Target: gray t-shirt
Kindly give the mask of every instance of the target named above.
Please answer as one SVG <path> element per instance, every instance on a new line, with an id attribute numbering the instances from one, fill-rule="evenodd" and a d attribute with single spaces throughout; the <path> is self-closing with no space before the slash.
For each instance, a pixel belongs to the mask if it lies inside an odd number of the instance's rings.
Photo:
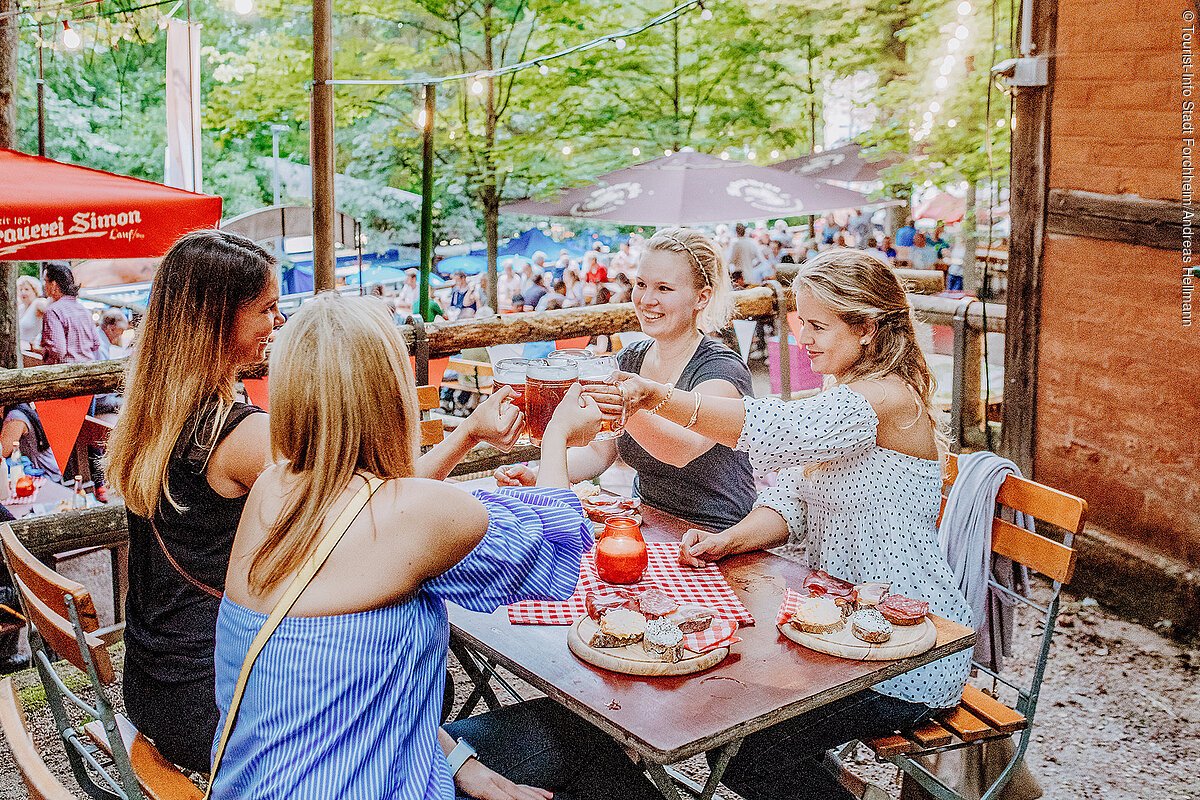
<path id="1" fill-rule="evenodd" d="M 751 510 L 757 497 L 748 456 L 718 444 L 683 467 L 673 467 L 654 458 L 626 433 L 617 440 L 618 453 L 623 461 L 637 471 L 633 491 L 647 504 L 703 527 L 723 530 L 742 520 Z M 707 381 L 717 379 L 730 382 L 742 396 L 753 397 L 752 380 L 748 369 L 739 356 L 719 342 L 705 337 L 683 370 L 675 386 L 686 392 Z M 639 374 L 646 354 L 654 340 L 643 340 L 623 349 L 618 355 L 620 370 Z"/>
<path id="2" fill-rule="evenodd" d="M 20 437 L 18 444 L 22 455 L 28 457 L 32 465 L 42 469 L 46 477 L 55 482 L 62 483 L 62 477 L 56 462 L 55 456 L 48 446 L 43 450 L 39 450 L 35 429 L 35 424 L 24 410 L 17 408 L 12 408 L 7 413 L 4 421 L 15 420 L 24 424 L 24 430 Z"/>

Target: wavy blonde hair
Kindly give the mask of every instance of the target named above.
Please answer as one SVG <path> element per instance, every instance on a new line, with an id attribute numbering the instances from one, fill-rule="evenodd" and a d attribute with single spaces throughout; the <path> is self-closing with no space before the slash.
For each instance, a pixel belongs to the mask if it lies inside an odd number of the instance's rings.
<path id="1" fill-rule="evenodd" d="M 292 480 L 281 511 L 253 556 L 247 579 L 252 592 L 266 594 L 297 569 L 320 539 L 327 516 L 355 474 L 367 473 L 386 480 L 414 476 L 418 444 L 419 409 L 407 348 L 384 302 L 371 297 L 343 297 L 330 291 L 304 304 L 278 335 L 270 357 L 271 453 Z"/>
<path id="2" fill-rule="evenodd" d="M 941 452 L 946 451 L 949 440 L 935 414 L 933 399 L 937 383 L 916 340 L 912 308 L 904 288 L 891 267 L 883 260 L 863 250 L 837 248 L 824 251 L 800 266 L 792 285 L 794 289 L 805 288 L 820 303 L 832 311 L 849 326 L 858 328 L 874 321 L 877 330 L 845 378 L 845 382 L 876 379 L 892 375 L 899 377 L 911 388 L 925 417 L 931 422 Z"/>
<path id="3" fill-rule="evenodd" d="M 199 230 L 181 237 L 164 257 L 154 277 L 147 311 L 139 328 L 139 335 L 126 367 L 124 405 L 108 441 L 105 475 L 134 514 L 149 519 L 156 513 L 163 498 L 176 510 L 185 510 L 173 498 L 167 477 L 169 461 L 185 427 L 198 413 L 211 407 L 215 411 L 194 434 L 196 443 L 209 452 L 232 407 L 237 366 L 227 356 L 237 310 L 262 294 L 274 272 L 275 260 L 269 253 L 244 236 L 217 230 Z"/>
<path id="4" fill-rule="evenodd" d="M 733 313 L 732 289 L 727 268 L 719 246 L 715 241 L 697 229 L 683 227 L 659 229 L 645 244 L 643 254 L 653 252 L 668 252 L 682 254 L 692 270 L 697 292 L 706 288 L 712 290 L 709 302 L 700 312 L 697 322 L 702 331 L 709 333 L 723 329 L 728 325 Z"/>

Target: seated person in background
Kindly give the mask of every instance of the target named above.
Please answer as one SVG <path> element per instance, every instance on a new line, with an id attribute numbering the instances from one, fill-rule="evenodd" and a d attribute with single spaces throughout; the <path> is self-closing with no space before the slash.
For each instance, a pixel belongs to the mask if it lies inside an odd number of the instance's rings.
<path id="1" fill-rule="evenodd" d="M 41 343 L 43 314 L 48 302 L 42 295 L 41 282 L 36 278 L 26 275 L 20 275 L 17 280 L 18 290 L 18 304 L 17 311 L 20 323 L 20 337 L 23 349 L 38 350 Z"/>
<path id="2" fill-rule="evenodd" d="M 598 254 L 594 250 L 590 250 L 585 253 L 583 258 L 584 276 L 585 283 L 596 284 L 607 283 L 609 279 L 606 267 L 600 261 Z"/>
<path id="3" fill-rule="evenodd" d="M 483 613 L 523 599 L 567 600 L 576 588 L 581 558 L 593 544 L 591 525 L 567 483 L 566 446 L 587 443 L 599 431 L 601 416 L 594 402 L 581 399 L 577 384 L 558 405 L 542 442 L 543 469 L 538 488 L 468 493 L 451 484 L 416 478 L 420 417 L 406 346 L 387 316 L 372 300 L 325 293 L 304 304 L 281 333 L 271 355 L 272 449 L 276 461 L 264 470 L 249 493 L 235 539 L 217 621 L 216 692 L 223 734 L 214 745 L 213 799 L 320 800 L 327 798 L 550 798 L 530 783 L 573 797 L 654 799 L 658 792 L 614 740 L 547 698 L 439 727 L 447 653 L 447 601 Z M 358 510 L 315 576 L 308 583 L 255 661 L 236 716 L 230 716 L 235 686 L 252 642 L 289 584 L 335 526 L 344 509 Z M 452 772 L 447 760 L 461 737 L 478 752 Z M 343 356 L 357 366 L 354 375 L 343 370 Z"/>
<path id="4" fill-rule="evenodd" d="M 411 314 L 418 301 L 420 295 L 419 272 L 415 269 L 407 269 L 405 275 L 405 281 L 400 287 L 395 301 L 397 313 L 406 314 Z"/>
<path id="5" fill-rule="evenodd" d="M 622 303 L 631 302 L 632 298 L 633 285 L 628 276 L 623 272 L 617 274 L 614 279 L 617 288 L 613 296 L 613 302 L 618 303 Z"/>
<path id="6" fill-rule="evenodd" d="M 945 264 L 941 262 L 940 255 L 936 248 L 928 242 L 926 235 L 922 232 L 918 232 L 914 235 L 911 253 L 913 269 L 939 269 L 944 271 Z"/>
<path id="7" fill-rule="evenodd" d="M 15 448 L 19 447 L 21 455 L 29 459 L 33 467 L 41 469 L 47 478 L 57 483 L 62 483 L 62 477 L 38 414 L 27 402 L 6 407 L 0 434 L 0 454 L 4 458 L 12 457 Z"/>
<path id="8" fill-rule="evenodd" d="M 563 307 L 577 307 L 586 305 L 585 290 L 585 284 L 581 279 L 577 270 L 573 269 L 567 269 L 563 274 L 563 281 L 565 288 L 565 292 L 566 300 Z"/>
<path id="9" fill-rule="evenodd" d="M 588 345 L 596 354 L 604 354 L 612 351 L 612 345 L 611 338 L 606 334 L 599 334 L 592 337 Z M 596 291 L 589 305 L 603 305 L 612 302 L 612 293 L 605 285 L 601 284 L 596 289 Z"/>
<path id="10" fill-rule="evenodd" d="M 100 343 L 99 360 L 116 359 L 123 358 L 129 354 L 129 348 L 123 345 L 125 332 L 129 330 L 129 322 L 124 312 L 118 308 L 109 308 L 104 311 L 100 319 L 99 330 L 100 334 L 98 338 Z"/>
<path id="11" fill-rule="evenodd" d="M 545 274 L 536 274 L 533 278 L 532 282 L 529 288 L 522 292 L 524 309 L 526 311 L 533 311 L 537 309 L 537 305 L 548 292 L 545 286 Z"/>
<path id="12" fill-rule="evenodd" d="M 453 273 L 452 278 L 453 283 L 450 293 L 450 314 L 452 319 L 463 319 L 473 317 L 478 309 L 478 301 L 475 291 L 468 282 L 464 271 L 458 270 Z"/>
<path id="13" fill-rule="evenodd" d="M 497 300 L 500 311 L 507 311 L 513 308 L 513 297 L 521 292 L 521 277 L 515 272 L 513 259 L 509 258 L 503 262 L 503 270 L 498 277 Z"/>
<path id="14" fill-rule="evenodd" d="M 555 308 L 560 308 L 564 307 L 567 300 L 566 287 L 565 281 L 558 280 L 554 282 L 552 291 L 543 295 L 535 309 L 539 311 L 548 310 L 550 303 L 555 302 Z"/>
<path id="15" fill-rule="evenodd" d="M 658 231 L 647 244 L 638 267 L 633 304 L 642 331 L 651 337 L 622 349 L 617 360 L 622 371 L 655 377 L 657 381 L 695 390 L 705 396 L 740 398 L 754 395 L 749 370 L 737 354 L 701 331 L 717 331 L 727 326 L 732 308 L 729 277 L 715 242 L 695 229 L 671 228 Z M 737 523 L 750 512 L 756 494 L 748 458 L 676 424 L 645 412 L 627 418 L 623 436 L 572 449 L 567 457 L 572 481 L 588 480 L 604 473 L 619 457 L 637 472 L 633 489 L 647 504 L 702 526 L 724 528 Z M 532 485 L 537 476 L 530 468 L 519 465 L 497 469 L 496 478 L 503 485 Z"/>
<path id="16" fill-rule="evenodd" d="M 879 249 L 885 254 L 886 259 L 889 263 L 894 262 L 897 254 L 891 235 L 884 235 Z"/>
<path id="17" fill-rule="evenodd" d="M 631 251 L 630 242 L 627 240 L 621 243 L 618 250 L 613 256 L 610 263 L 610 271 L 615 276 L 624 274 L 633 269 L 635 263 Z"/>

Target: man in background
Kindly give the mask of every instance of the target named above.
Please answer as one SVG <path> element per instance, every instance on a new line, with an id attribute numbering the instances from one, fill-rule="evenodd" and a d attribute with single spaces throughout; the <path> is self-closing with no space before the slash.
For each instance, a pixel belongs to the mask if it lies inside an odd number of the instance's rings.
<path id="1" fill-rule="evenodd" d="M 79 287 L 76 283 L 71 268 L 63 262 L 47 262 L 43 274 L 43 285 L 46 296 L 51 302 L 44 312 L 42 339 L 43 363 L 47 365 L 53 364 L 89 362 L 96 360 L 101 346 L 91 314 L 78 300 Z"/>

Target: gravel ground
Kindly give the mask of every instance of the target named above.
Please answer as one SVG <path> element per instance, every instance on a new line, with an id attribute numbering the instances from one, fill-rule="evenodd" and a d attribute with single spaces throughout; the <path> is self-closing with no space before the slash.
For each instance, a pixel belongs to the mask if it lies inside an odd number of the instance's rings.
<path id="1" fill-rule="evenodd" d="M 1200 659 L 1200 650 L 1188 649 L 1143 626 L 1123 620 L 1086 600 L 1068 598 L 1043 686 L 1036 731 L 1028 759 L 1032 770 L 1041 782 L 1047 798 L 1193 800 L 1200 796 Z M 71 778 L 54 733 L 35 672 L 29 670 L 14 676 L 30 714 L 35 740 L 55 772 L 70 786 Z M 0 746 L 0 799 L 26 798 L 6 744 Z M 887 788 L 897 798 L 899 789 L 887 765 L 877 765 L 862 751 L 853 770 Z M 1018 641 L 1021 650 L 1009 665 L 1016 670 L 1031 666 L 1037 638 Z M 702 757 L 682 765 L 685 772 L 702 777 L 706 769 Z M 459 703 L 466 697 L 468 680 L 454 663 Z M 514 680 L 514 684 L 524 696 L 536 696 L 536 692 Z M 1043 586 L 1037 594 L 1049 594 Z M 497 686 L 499 697 L 508 699 Z M 735 796 L 721 792 L 729 800 Z"/>

